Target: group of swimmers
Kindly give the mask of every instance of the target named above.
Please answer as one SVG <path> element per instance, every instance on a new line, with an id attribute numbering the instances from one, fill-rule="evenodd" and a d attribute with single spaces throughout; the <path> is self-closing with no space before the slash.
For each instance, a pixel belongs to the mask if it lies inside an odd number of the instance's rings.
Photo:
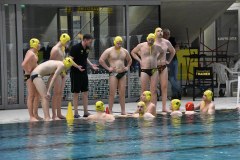
<path id="1" fill-rule="evenodd" d="M 122 117 L 133 117 L 138 118 L 140 117 L 149 119 L 155 118 L 157 114 L 156 110 L 156 106 L 151 102 L 151 92 L 149 91 L 144 91 L 141 96 L 141 101 L 137 103 L 137 107 L 136 111 L 132 114 L 129 114 Z M 187 102 L 185 105 L 185 110 L 184 114 L 187 115 L 192 115 L 196 114 L 195 110 L 200 110 L 200 113 L 205 114 L 211 115 L 215 113 L 215 106 L 212 100 L 213 96 L 213 92 L 210 90 L 206 90 L 203 94 L 202 101 L 198 104 L 195 107 L 193 102 Z M 108 114 L 106 111 L 103 101 L 99 101 L 95 103 L 96 113 L 97 114 L 91 115 L 86 119 L 95 120 L 115 120 L 115 118 L 112 114 Z M 173 99 L 171 102 L 169 109 L 171 117 L 181 117 L 183 114 L 181 110 L 180 109 L 181 104 L 181 100 L 177 99 Z"/>
<path id="2" fill-rule="evenodd" d="M 68 47 L 71 39 L 69 35 L 64 32 L 60 37 L 59 41 L 52 49 L 50 55 L 50 60 L 47 61 L 38 65 L 38 52 L 40 48 L 40 41 L 34 37 L 30 41 L 30 48 L 27 52 L 22 65 L 25 72 L 25 80 L 27 84 L 28 94 L 27 104 L 30 117 L 30 121 L 37 121 L 42 119 L 38 114 L 39 96 L 40 94 L 45 121 L 50 121 L 49 107 L 49 103 L 51 96 L 51 91 L 53 87 L 52 108 L 52 119 L 54 120 L 66 118 L 61 113 L 62 94 L 65 85 L 67 70 L 72 67 L 70 75 L 71 79 L 71 90 L 74 95 L 74 100 L 75 118 L 79 118 L 77 110 L 78 93 L 81 91 L 84 95 L 83 99 L 84 105 L 84 117 L 94 118 L 104 116 L 97 113 L 97 115 L 90 115 L 87 110 L 88 103 L 87 98 L 88 84 L 87 69 L 86 67 L 88 63 L 94 70 L 99 69 L 97 65 L 91 63 L 87 57 L 93 38 L 89 35 L 84 35 L 82 42 L 78 45 L 73 46 L 70 52 L 70 56 L 66 57 L 65 50 Z M 163 30 L 159 27 L 154 31 L 156 32 L 148 34 L 146 41 L 137 45 L 131 52 L 132 57 L 139 62 L 141 69 L 141 102 L 137 103 L 139 107 L 133 116 L 141 116 L 156 117 L 157 96 L 157 90 L 158 82 L 160 81 L 162 97 L 162 113 L 172 112 L 173 116 L 179 109 L 180 100 L 173 100 L 169 109 L 166 107 L 167 95 L 168 73 L 167 65 L 171 62 L 175 54 L 175 49 L 168 40 L 163 38 Z M 118 36 L 114 40 L 114 45 L 103 52 L 100 57 L 99 62 L 102 67 L 109 71 L 109 110 L 110 116 L 113 112 L 113 108 L 114 100 L 117 88 L 119 93 L 119 100 L 121 108 L 121 115 L 127 115 L 125 108 L 126 75 L 132 63 L 132 59 L 128 51 L 122 47 L 123 41 L 122 37 Z M 213 108 L 211 98 L 203 98 L 203 102 L 194 108 L 200 108 L 201 111 L 208 113 L 213 112 Z M 104 109 L 104 104 L 101 102 L 96 102 L 96 108 L 97 112 L 102 112 Z M 47 84 L 41 79 L 45 76 L 50 76 Z M 206 91 L 203 97 L 212 97 L 208 95 L 210 91 Z M 165 58 L 168 51 L 170 54 L 169 59 Z"/>

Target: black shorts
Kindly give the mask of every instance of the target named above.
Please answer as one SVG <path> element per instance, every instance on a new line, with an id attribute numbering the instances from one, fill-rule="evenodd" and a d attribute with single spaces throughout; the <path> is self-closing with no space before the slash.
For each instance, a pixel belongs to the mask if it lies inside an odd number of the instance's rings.
<path id="1" fill-rule="evenodd" d="M 70 72 L 71 84 L 71 92 L 74 93 L 80 93 L 80 91 L 83 92 L 87 92 L 88 90 L 88 76 L 87 72 L 78 73 L 72 72 Z"/>

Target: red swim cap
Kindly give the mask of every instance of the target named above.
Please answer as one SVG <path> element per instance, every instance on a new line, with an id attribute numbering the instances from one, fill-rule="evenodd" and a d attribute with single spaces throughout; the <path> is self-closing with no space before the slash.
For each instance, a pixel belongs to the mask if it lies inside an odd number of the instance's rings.
<path id="1" fill-rule="evenodd" d="M 194 106 L 193 102 L 187 102 L 185 106 L 186 111 L 194 111 Z"/>

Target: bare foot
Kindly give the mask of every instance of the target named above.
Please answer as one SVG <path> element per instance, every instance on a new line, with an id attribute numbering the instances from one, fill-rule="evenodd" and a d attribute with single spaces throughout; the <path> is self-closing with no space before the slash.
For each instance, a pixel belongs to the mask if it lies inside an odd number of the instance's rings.
<path id="1" fill-rule="evenodd" d="M 45 118 L 44 121 L 51 121 L 51 119 L 49 118 Z"/>
<path id="2" fill-rule="evenodd" d="M 43 118 L 37 115 L 33 117 L 36 117 L 37 120 L 42 121 L 43 119 Z"/>
<path id="3" fill-rule="evenodd" d="M 160 112 L 160 114 L 165 115 L 167 115 L 167 112 Z"/>
<path id="4" fill-rule="evenodd" d="M 56 116 L 60 119 L 66 119 L 66 117 L 62 115 L 61 115 Z"/>
<path id="5" fill-rule="evenodd" d="M 34 117 L 30 117 L 30 122 L 37 122 L 39 120 Z"/>
<path id="6" fill-rule="evenodd" d="M 170 113 L 171 111 L 167 109 L 164 109 L 163 107 L 162 112 Z"/>
<path id="7" fill-rule="evenodd" d="M 52 119 L 55 120 L 60 120 L 57 116 L 53 116 Z"/>
<path id="8" fill-rule="evenodd" d="M 126 115 L 126 112 L 121 112 L 121 115 Z"/>

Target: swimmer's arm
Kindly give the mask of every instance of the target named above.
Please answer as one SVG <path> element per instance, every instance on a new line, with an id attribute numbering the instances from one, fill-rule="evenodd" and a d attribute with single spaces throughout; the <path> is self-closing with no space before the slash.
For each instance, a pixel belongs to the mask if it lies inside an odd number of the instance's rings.
<path id="1" fill-rule="evenodd" d="M 131 52 L 132 57 L 140 63 L 141 61 L 141 60 L 138 55 L 140 54 L 138 54 L 140 50 L 140 44 L 138 44 Z"/>
<path id="2" fill-rule="evenodd" d="M 170 63 L 171 62 L 174 56 L 176 51 L 175 50 L 171 43 L 169 41 L 167 42 L 168 46 L 168 49 L 170 53 L 170 58 L 169 56 L 168 63 Z"/>
<path id="3" fill-rule="evenodd" d="M 132 114 L 136 114 L 139 113 L 138 109 Z"/>
<path id="4" fill-rule="evenodd" d="M 127 66 L 125 66 L 129 69 L 132 63 L 132 59 L 128 51 L 126 49 L 126 56 Z"/>
<path id="5" fill-rule="evenodd" d="M 61 74 L 61 73 L 64 69 L 64 65 L 60 66 L 59 65 L 55 72 L 51 80 L 48 88 L 47 93 L 48 98 L 50 98 L 51 93 L 50 95 L 50 93 L 52 88 L 57 76 Z"/>
<path id="6" fill-rule="evenodd" d="M 32 55 L 27 55 L 21 65 L 22 65 L 22 69 L 23 68 L 25 72 L 31 73 L 31 69 L 29 65 L 27 65 L 31 60 L 34 56 L 34 54 L 30 54 Z"/>
<path id="7" fill-rule="evenodd" d="M 215 105 L 213 104 L 211 104 L 208 110 L 208 114 L 214 114 L 215 112 Z"/>
<path id="8" fill-rule="evenodd" d="M 102 67 L 109 71 L 110 69 L 110 67 L 105 63 L 107 62 L 105 62 L 107 58 L 109 55 L 109 49 L 106 49 L 103 53 L 99 59 L 99 63 L 100 63 Z"/>
<path id="9" fill-rule="evenodd" d="M 200 108 L 201 102 L 197 104 L 194 108 L 194 110 L 199 110 Z"/>
<path id="10" fill-rule="evenodd" d="M 115 117 L 111 115 L 108 117 L 108 120 L 113 120 L 111 121 L 115 120 Z"/>

